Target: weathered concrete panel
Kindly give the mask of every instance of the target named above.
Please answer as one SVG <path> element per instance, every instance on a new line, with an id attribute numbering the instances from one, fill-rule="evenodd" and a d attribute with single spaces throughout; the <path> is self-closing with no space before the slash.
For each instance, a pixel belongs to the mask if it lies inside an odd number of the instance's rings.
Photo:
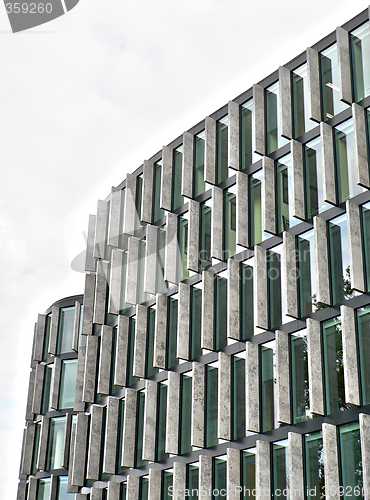
<path id="1" fill-rule="evenodd" d="M 60 311 L 59 307 L 53 305 L 52 310 L 51 320 L 50 331 L 49 341 L 48 352 L 51 354 L 56 354 L 58 337 L 58 333 L 59 319 Z"/>
<path id="2" fill-rule="evenodd" d="M 192 387 L 192 414 L 191 437 L 191 446 L 204 447 L 204 422 L 205 400 L 205 365 L 197 362 L 193 362 Z"/>
<path id="3" fill-rule="evenodd" d="M 368 155 L 367 136 L 365 112 L 365 109 L 360 105 L 353 103 L 352 106 L 352 110 L 354 133 L 355 159 L 356 175 L 356 183 L 366 188 L 370 188 L 370 179 Z"/>
<path id="4" fill-rule="evenodd" d="M 103 325 L 105 322 L 106 300 L 107 294 L 107 286 L 108 266 L 108 262 L 98 261 L 97 268 L 96 292 L 95 294 L 94 317 L 93 322 L 97 324 Z"/>
<path id="5" fill-rule="evenodd" d="M 72 349 L 76 352 L 78 352 L 79 342 L 80 329 L 81 319 L 81 306 L 80 302 L 76 301 L 75 304 L 75 311 L 73 327 Z"/>
<path id="6" fill-rule="evenodd" d="M 117 248 L 119 247 L 120 225 L 121 214 L 122 194 L 122 190 L 112 191 L 110 198 L 110 207 L 108 231 L 108 244 L 113 247 Z"/>
<path id="7" fill-rule="evenodd" d="M 350 273 L 351 287 L 361 292 L 365 292 L 364 264 L 363 260 L 362 241 L 361 214 L 360 207 L 349 200 L 347 200 L 346 205 L 348 228 L 348 241 L 349 251 Z"/>
<path id="8" fill-rule="evenodd" d="M 112 327 L 107 326 L 103 325 L 102 329 L 102 333 L 100 339 L 100 348 L 99 369 L 98 376 L 97 391 L 99 394 L 108 395 L 110 388 L 110 380 L 112 359 L 113 337 L 113 332 Z"/>
<path id="9" fill-rule="evenodd" d="M 139 225 L 138 214 L 136 208 L 136 203 L 137 179 L 135 175 L 131 174 L 127 174 L 126 177 L 125 203 L 124 210 L 124 233 L 128 235 L 135 235 L 135 230 Z"/>
<path id="10" fill-rule="evenodd" d="M 227 262 L 228 267 L 227 286 L 227 326 L 228 330 L 227 332 L 228 338 L 240 340 L 240 263 L 231 258 Z"/>
<path id="11" fill-rule="evenodd" d="M 293 135 L 292 116 L 292 105 L 291 98 L 292 94 L 291 83 L 291 72 L 286 68 L 280 65 L 279 70 L 279 83 L 280 105 L 280 111 L 281 133 L 282 136 L 288 138 L 286 139 L 291 139 Z"/>
<path id="12" fill-rule="evenodd" d="M 127 478 L 127 487 L 126 500 L 139 500 L 139 493 L 140 477 L 138 476 L 128 475 Z"/>
<path id="13" fill-rule="evenodd" d="M 108 313 L 118 315 L 120 310 L 122 281 L 123 253 L 119 250 L 113 249 L 111 256 L 110 281 L 109 290 Z"/>
<path id="14" fill-rule="evenodd" d="M 212 190 L 212 209 L 211 216 L 212 220 L 211 227 L 211 256 L 219 260 L 223 260 L 223 190 L 213 185 Z"/>
<path id="15" fill-rule="evenodd" d="M 153 204 L 154 182 L 154 165 L 151 161 L 144 160 L 143 165 L 143 186 L 142 203 L 142 207 L 141 220 L 146 223 L 151 224 L 152 220 L 153 210 Z"/>
<path id="16" fill-rule="evenodd" d="M 146 247 L 145 264 L 144 287 L 144 291 L 151 294 L 156 294 L 157 289 L 156 282 L 157 269 L 158 265 L 157 261 L 158 259 L 157 254 L 159 230 L 156 226 L 147 225 L 146 230 Z"/>
<path id="17" fill-rule="evenodd" d="M 32 368 L 30 372 L 29 387 L 28 391 L 27 404 L 26 411 L 25 420 L 29 421 L 33 421 L 34 417 L 32 410 L 33 403 L 34 397 L 35 384 L 36 374 L 36 369 Z"/>
<path id="18" fill-rule="evenodd" d="M 92 336 L 88 336 L 87 341 L 86 347 L 85 364 L 84 377 L 83 398 L 83 402 L 89 403 L 93 403 L 95 396 L 95 386 L 97 365 L 98 345 L 98 337 Z"/>
<path id="19" fill-rule="evenodd" d="M 33 450 L 35 434 L 36 424 L 33 422 L 27 422 L 26 428 L 24 432 L 24 436 L 22 453 L 20 473 L 22 475 L 30 475 L 31 473 L 33 454 Z"/>
<path id="20" fill-rule="evenodd" d="M 162 471 L 158 469 L 154 469 L 152 468 L 150 469 L 149 470 L 149 487 L 148 496 L 150 500 L 161 500 L 161 491 L 162 475 Z"/>
<path id="21" fill-rule="evenodd" d="M 186 464 L 184 463 L 174 462 L 173 467 L 173 483 L 174 491 L 177 496 L 174 497 L 179 500 L 186 500 L 185 492 L 186 486 Z"/>
<path id="22" fill-rule="evenodd" d="M 259 402 L 259 350 L 258 345 L 247 341 L 246 346 L 246 364 L 245 362 L 246 371 L 246 430 L 253 432 L 259 432 L 260 424 L 259 411 L 260 413 Z"/>
<path id="23" fill-rule="evenodd" d="M 121 483 L 118 483 L 111 481 L 108 482 L 107 496 L 107 500 L 120 500 L 120 495 Z"/>
<path id="24" fill-rule="evenodd" d="M 127 362 L 128 345 L 129 333 L 129 318 L 125 316 L 120 315 L 118 319 L 117 339 L 116 358 L 120 362 L 116 362 L 115 365 L 114 383 L 115 385 L 124 387 L 126 384 Z"/>
<path id="25" fill-rule="evenodd" d="M 34 361 L 42 361 L 43 357 L 43 350 L 45 331 L 46 319 L 46 315 L 39 314 L 35 330 L 33 348 L 33 353 L 32 357 Z"/>
<path id="26" fill-rule="evenodd" d="M 311 48 L 306 49 L 307 60 L 308 82 L 308 95 L 309 113 L 309 117 L 316 122 L 320 123 L 321 119 L 321 103 L 320 80 L 319 57 L 319 53 L 315 50 Z"/>
<path id="27" fill-rule="evenodd" d="M 293 198 L 292 202 L 293 212 L 293 216 L 302 220 L 306 220 L 305 193 L 305 177 L 304 173 L 303 150 L 302 145 L 299 141 L 292 140 L 291 143 L 292 174 L 292 180 Z"/>
<path id="28" fill-rule="evenodd" d="M 137 391 L 130 389 L 126 389 L 124 412 L 124 416 L 123 435 L 122 444 L 121 467 L 134 467 L 135 449 L 136 423 L 137 403 L 138 395 Z"/>
<path id="29" fill-rule="evenodd" d="M 97 208 L 97 212 L 95 234 L 93 254 L 93 257 L 100 259 L 104 259 L 105 251 L 107 240 L 107 224 L 109 203 L 108 201 L 98 200 Z"/>
<path id="30" fill-rule="evenodd" d="M 187 268 L 195 272 L 199 272 L 199 255 L 200 227 L 200 205 L 197 201 L 189 200 L 189 227 L 188 229 Z"/>
<path id="31" fill-rule="evenodd" d="M 181 194 L 188 198 L 193 198 L 193 174 L 194 152 L 194 136 L 188 132 L 183 132 L 183 144 L 182 167 L 182 181 Z"/>
<path id="32" fill-rule="evenodd" d="M 343 347 L 343 363 L 344 377 L 345 399 L 345 403 L 360 406 L 360 393 L 359 372 L 357 346 L 356 323 L 355 310 L 347 306 L 342 305 L 340 308 L 341 314 L 342 337 Z"/>
<path id="33" fill-rule="evenodd" d="M 315 255 L 316 284 L 317 282 L 317 302 L 329 305 L 331 304 L 329 270 L 327 238 L 327 222 L 318 217 L 313 217 L 314 229 Z"/>
<path id="34" fill-rule="evenodd" d="M 141 305 L 137 305 L 136 308 L 135 338 L 134 350 L 133 367 L 133 375 L 137 377 L 144 378 L 145 376 L 146 347 L 147 334 L 148 316 L 148 308 Z"/>
<path id="35" fill-rule="evenodd" d="M 241 479 L 240 468 L 241 464 L 240 455 L 240 449 L 228 448 L 227 451 L 227 478 L 226 476 L 227 491 L 226 500 L 240 500 L 241 496 L 238 488 L 240 488 L 241 484 Z"/>
<path id="36" fill-rule="evenodd" d="M 178 316 L 178 328 L 177 351 L 177 357 L 181 359 L 188 360 L 189 358 L 190 330 L 190 305 L 191 287 L 187 284 L 183 283 L 179 283 Z"/>
<path id="37" fill-rule="evenodd" d="M 202 498 L 206 500 L 212 500 L 212 461 L 212 457 L 207 456 L 203 455 L 199 455 L 199 488 L 202 493 Z"/>
<path id="38" fill-rule="evenodd" d="M 77 367 L 76 385 L 75 396 L 74 411 L 84 411 L 85 407 L 83 400 L 84 375 L 87 338 L 87 337 L 82 335 L 81 339 L 81 343 L 79 349 Z"/>
<path id="39" fill-rule="evenodd" d="M 127 263 L 128 261 L 127 269 L 126 286 L 125 295 L 126 299 L 125 299 L 128 304 L 136 304 L 137 300 L 137 287 L 138 277 L 139 255 L 139 249 L 140 241 L 135 238 L 129 238 L 128 240 Z"/>
<path id="40" fill-rule="evenodd" d="M 256 500 L 270 500 L 271 496 L 271 474 L 270 470 L 271 468 L 270 447 L 270 443 L 262 440 L 256 440 L 256 487 L 257 491 Z"/>
<path id="41" fill-rule="evenodd" d="M 107 408 L 106 428 L 104 456 L 103 469 L 103 473 L 110 474 L 115 474 L 116 465 L 118 425 L 120 400 L 113 397 L 108 397 Z"/>
<path id="42" fill-rule="evenodd" d="M 164 279 L 170 282 L 175 284 L 177 281 L 177 264 L 179 257 L 178 232 L 178 216 L 170 212 L 166 214 L 166 237 L 165 256 L 165 260 Z"/>
<path id="43" fill-rule="evenodd" d="M 289 483 L 290 491 L 295 494 L 293 496 L 294 500 L 305 500 L 304 475 L 303 458 L 302 436 L 303 435 L 291 432 L 288 432 L 289 460 L 289 477 L 290 485 Z"/>
<path id="44" fill-rule="evenodd" d="M 162 166 L 161 187 L 160 208 L 171 211 L 172 207 L 172 181 L 173 159 L 173 149 L 165 145 L 162 150 Z"/>
<path id="45" fill-rule="evenodd" d="M 179 403 L 180 393 L 180 374 L 170 371 L 168 373 L 168 393 L 167 402 L 166 425 L 166 435 L 165 452 L 176 455 L 178 454 L 178 445 L 179 441 L 178 437 L 179 427 L 179 413 L 180 407 Z"/>
<path id="46" fill-rule="evenodd" d="M 91 420 L 89 441 L 88 454 L 86 477 L 87 479 L 91 479 L 98 480 L 100 475 L 100 465 L 101 451 L 102 433 L 103 425 L 104 409 L 102 406 L 92 405 L 91 410 Z"/>
<path id="47" fill-rule="evenodd" d="M 94 306 L 95 286 L 95 282 L 96 278 L 95 274 L 86 274 L 85 281 L 84 304 L 83 310 L 82 329 L 82 335 L 91 335 L 92 333 L 93 318 Z"/>
<path id="48" fill-rule="evenodd" d="M 232 360 L 230 355 L 223 352 L 219 352 L 218 355 L 219 366 L 218 371 L 218 439 L 230 440 L 232 439 L 231 432 L 231 410 L 232 406 L 231 401 L 231 362 Z"/>
<path id="49" fill-rule="evenodd" d="M 167 333 L 167 324 L 168 306 L 167 302 L 168 300 L 166 296 L 157 293 L 156 300 L 155 330 L 154 349 L 154 353 L 153 357 L 154 359 L 154 367 L 162 369 L 166 369 L 166 355 Z"/>
<path id="50" fill-rule="evenodd" d="M 228 128 L 228 166 L 236 170 L 240 170 L 239 149 L 240 149 L 239 142 L 239 120 L 239 105 L 233 101 L 228 101 L 228 121 L 229 119 Z"/>
<path id="51" fill-rule="evenodd" d="M 156 434 L 157 412 L 157 382 L 150 380 L 145 380 L 145 394 L 144 417 L 143 442 L 142 459 L 154 462 L 156 453 Z"/>
<path id="52" fill-rule="evenodd" d="M 212 350 L 214 349 L 214 298 L 215 276 L 212 272 L 202 271 L 202 281 L 203 285 L 202 296 L 202 312 L 201 335 L 201 347 L 205 349 Z"/>
<path id="53" fill-rule="evenodd" d="M 285 299 L 286 314 L 294 318 L 299 318 L 298 307 L 298 268 L 296 258 L 297 254 L 296 249 L 296 238 L 294 234 L 283 231 L 283 257 L 282 262 L 283 282 L 285 285 L 283 288 L 283 292 Z"/>
<path id="54" fill-rule="evenodd" d="M 42 416 L 41 421 L 41 426 L 39 446 L 39 450 L 38 452 L 36 468 L 40 470 L 46 470 L 46 460 L 49 431 L 50 421 L 49 417 Z"/>
<path id="55" fill-rule="evenodd" d="M 341 27 L 337 27 L 336 33 L 338 52 L 339 75 L 340 85 L 340 99 L 348 104 L 352 104 L 352 91 L 351 74 L 350 57 L 349 38 L 349 34 L 346 30 Z"/>
<path id="56" fill-rule="evenodd" d="M 266 156 L 262 158 L 263 170 L 262 195 L 262 207 L 265 207 L 262 211 L 262 222 L 264 231 L 266 231 L 272 234 L 276 234 L 276 192 L 275 169 L 274 160 Z"/>
<path id="57" fill-rule="evenodd" d="M 309 389 L 310 411 L 316 414 L 323 415 L 324 413 L 323 378 L 322 365 L 322 350 L 321 339 L 320 322 L 311 318 L 306 319 L 307 329 L 307 345 L 308 365 Z"/>
<path id="58" fill-rule="evenodd" d="M 265 91 L 263 87 L 254 83 L 253 88 L 253 116 L 252 114 L 254 129 L 254 143 L 253 148 L 255 152 L 265 156 L 265 144 L 266 140 L 265 135 Z"/>
<path id="59" fill-rule="evenodd" d="M 89 215 L 88 229 L 87 240 L 87 244 L 85 264 L 85 271 L 90 272 L 95 272 L 96 268 L 96 259 L 94 256 L 94 244 L 96 228 L 96 215 Z"/>
<path id="60" fill-rule="evenodd" d="M 337 443 L 337 430 L 336 426 L 328 423 L 322 423 L 323 449 L 324 474 L 325 480 L 325 498 L 328 500 L 337 500 L 340 485 L 339 476 L 339 465 Z"/>
<path id="61" fill-rule="evenodd" d="M 236 244 L 245 247 L 249 247 L 249 227 L 248 223 L 249 215 L 249 204 L 248 200 L 249 188 L 249 183 L 248 176 L 241 172 L 237 172 L 236 176 Z"/>
<path id="62" fill-rule="evenodd" d="M 205 155 L 204 178 L 205 182 L 212 184 L 216 184 L 216 120 L 210 117 L 205 117 Z"/>
<path id="63" fill-rule="evenodd" d="M 324 201 L 334 204 L 336 204 L 336 175 L 334 157 L 334 153 L 333 130 L 331 126 L 324 122 L 320 122 L 321 146 L 321 150 L 323 174 L 323 187 Z"/>
<path id="64" fill-rule="evenodd" d="M 62 466 L 67 469 L 68 469 L 69 465 L 70 451 L 71 438 L 72 422 L 72 413 L 68 412 L 66 415 L 65 429 L 64 434 L 63 457 L 62 455 Z"/>
<path id="65" fill-rule="evenodd" d="M 277 407 L 276 409 L 278 422 L 286 424 L 291 424 L 290 389 L 289 357 L 289 335 L 281 331 L 276 331 L 276 379 Z"/>
<path id="66" fill-rule="evenodd" d="M 54 361 L 54 365 L 52 374 L 51 387 L 50 407 L 56 410 L 58 409 L 59 392 L 61 376 L 61 370 L 62 362 L 59 358 L 55 358 Z"/>
<path id="67" fill-rule="evenodd" d="M 255 245 L 254 248 L 255 255 L 254 260 L 254 279 L 253 284 L 255 301 L 254 299 L 254 314 L 256 327 L 257 326 L 261 328 L 268 329 L 268 304 L 266 299 L 267 295 L 267 271 L 266 250 L 259 245 Z"/>
<path id="68" fill-rule="evenodd" d="M 39 364 L 37 366 L 36 364 L 35 381 L 33 395 L 32 409 L 32 413 L 37 414 L 41 414 L 41 407 L 43 391 L 43 386 L 45 370 L 45 365 Z"/>

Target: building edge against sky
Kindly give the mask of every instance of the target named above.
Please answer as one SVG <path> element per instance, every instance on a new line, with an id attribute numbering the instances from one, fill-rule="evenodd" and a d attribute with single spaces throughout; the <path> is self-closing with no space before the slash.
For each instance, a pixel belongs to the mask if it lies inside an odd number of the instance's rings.
<path id="1" fill-rule="evenodd" d="M 90 216 L 86 257 L 86 294 L 61 300 L 38 316 L 35 332 L 18 493 L 18 500 L 163 500 L 174 496 L 196 498 L 195 490 L 207 490 L 206 498 L 223 498 L 227 488 L 229 498 L 322 498 L 370 498 L 370 180 L 369 157 L 370 92 L 370 22 L 366 10 L 163 148 L 98 203 L 97 215 Z"/>

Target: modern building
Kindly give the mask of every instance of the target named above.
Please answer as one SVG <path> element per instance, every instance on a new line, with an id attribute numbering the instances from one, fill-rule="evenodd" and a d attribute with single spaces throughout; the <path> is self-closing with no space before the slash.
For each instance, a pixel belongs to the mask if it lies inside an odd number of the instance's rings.
<path id="1" fill-rule="evenodd" d="M 97 216 L 90 216 L 86 260 L 86 294 L 61 300 L 38 317 L 35 332 L 18 496 L 18 500 L 166 500 L 170 498 L 287 499 L 370 499 L 370 171 L 369 167 L 370 51 L 370 13 L 366 10 L 164 147 L 98 203 Z"/>

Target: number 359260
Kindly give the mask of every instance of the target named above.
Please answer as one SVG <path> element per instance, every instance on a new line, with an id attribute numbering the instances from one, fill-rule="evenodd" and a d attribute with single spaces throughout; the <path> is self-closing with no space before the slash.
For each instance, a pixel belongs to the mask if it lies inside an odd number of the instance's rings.
<path id="1" fill-rule="evenodd" d="M 6 6 L 7 13 L 40 13 L 38 14 L 47 13 L 51 14 L 52 10 L 52 3 L 29 3 L 31 4 L 23 3 L 7 3 Z"/>

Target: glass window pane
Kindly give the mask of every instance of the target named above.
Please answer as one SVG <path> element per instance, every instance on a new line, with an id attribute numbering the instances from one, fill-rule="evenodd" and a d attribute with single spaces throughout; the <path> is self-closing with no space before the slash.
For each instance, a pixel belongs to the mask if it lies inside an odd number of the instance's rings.
<path id="1" fill-rule="evenodd" d="M 305 451 L 305 473 L 307 492 L 307 500 L 322 500 L 325 498 L 324 493 L 325 480 L 324 475 L 323 448 L 322 431 L 304 435 Z"/>
<path id="2" fill-rule="evenodd" d="M 270 328 L 274 329 L 280 325 L 290 321 L 292 319 L 286 315 L 286 299 L 283 290 L 285 290 L 285 277 L 282 271 L 283 245 L 280 244 L 267 252 L 267 267 L 268 289 L 269 320 L 270 324 Z"/>
<path id="3" fill-rule="evenodd" d="M 251 247 L 272 236 L 263 230 L 263 217 L 262 194 L 263 172 L 260 170 L 249 176 L 249 192 L 250 236 L 250 245 Z"/>
<path id="4" fill-rule="evenodd" d="M 306 184 L 306 202 L 307 218 L 310 218 L 326 210 L 332 206 L 328 203 L 324 201 L 323 186 L 323 169 L 321 151 L 321 138 L 317 137 L 304 145 L 305 180 Z"/>
<path id="5" fill-rule="evenodd" d="M 204 193 L 206 189 L 204 178 L 204 169 L 205 147 L 205 130 L 194 136 L 194 198 Z"/>
<path id="6" fill-rule="evenodd" d="M 50 492 L 50 485 L 51 479 L 49 478 L 45 478 L 47 479 L 41 479 L 38 481 L 37 494 L 37 500 L 49 500 Z"/>
<path id="7" fill-rule="evenodd" d="M 224 261 L 231 257 L 235 255 L 236 251 L 236 202 L 235 185 L 227 190 L 224 191 L 224 222 L 223 220 L 224 226 L 223 236 L 224 240 L 223 244 L 224 248 Z"/>
<path id="8" fill-rule="evenodd" d="M 228 117 L 227 115 L 216 122 L 216 176 L 217 184 L 222 182 L 228 178 Z"/>
<path id="9" fill-rule="evenodd" d="M 299 280 L 300 312 L 301 316 L 304 317 L 317 310 L 317 306 L 316 295 L 317 291 L 316 286 L 316 274 L 315 255 L 314 234 L 313 229 L 302 234 L 297 237 L 298 252 Z"/>
<path id="10" fill-rule="evenodd" d="M 292 72 L 292 85 L 293 107 L 293 117 L 294 135 L 296 138 L 302 135 L 318 125 L 309 119 L 309 104 L 308 87 L 307 66 L 307 62 Z"/>
<path id="11" fill-rule="evenodd" d="M 74 500 L 75 498 L 75 494 L 73 493 L 68 493 L 67 491 L 68 481 L 68 477 L 66 476 L 61 476 L 59 477 L 58 488 L 58 493 L 57 500 Z"/>
<path id="12" fill-rule="evenodd" d="M 175 210 L 184 204 L 184 199 L 181 195 L 182 175 L 182 153 L 183 149 L 182 145 L 173 151 L 173 160 L 172 183 L 172 209 Z"/>
<path id="13" fill-rule="evenodd" d="M 49 356 L 48 350 L 50 334 L 51 319 L 51 315 L 50 314 L 46 316 L 45 331 L 44 336 L 43 355 L 43 360 L 47 359 Z"/>
<path id="14" fill-rule="evenodd" d="M 162 488 L 162 500 L 171 500 L 174 496 L 174 494 L 170 492 L 172 491 L 170 487 L 173 487 L 173 472 L 164 471 L 163 473 L 162 480 L 163 487 Z"/>
<path id="15" fill-rule="evenodd" d="M 51 388 L 51 383 L 52 373 L 54 365 L 47 365 L 45 367 L 44 380 L 43 387 L 42 400 L 42 404 L 41 413 L 44 414 L 51 410 L 50 406 Z"/>
<path id="16" fill-rule="evenodd" d="M 242 483 L 244 496 L 243 497 L 244 499 L 251 500 L 255 499 L 255 495 L 252 493 L 256 486 L 255 472 L 256 462 L 256 448 L 246 450 L 242 451 Z"/>
<path id="17" fill-rule="evenodd" d="M 159 372 L 158 368 L 154 368 L 153 364 L 154 362 L 154 349 L 155 327 L 155 319 L 156 313 L 155 309 L 151 307 L 152 308 L 148 308 L 148 317 L 147 334 L 146 357 L 146 378 L 152 377 L 155 374 Z"/>
<path id="18" fill-rule="evenodd" d="M 353 121 L 352 118 L 347 120 L 334 128 L 335 161 L 336 165 L 338 192 L 338 202 L 342 203 L 346 200 L 365 191 L 365 189 L 357 184 L 356 179 L 356 166 L 353 129 Z"/>
<path id="19" fill-rule="evenodd" d="M 144 419 L 145 397 L 145 390 L 138 392 L 137 410 L 136 433 L 136 453 L 135 467 L 140 467 L 148 463 L 142 459 L 143 443 L 143 435 Z"/>
<path id="20" fill-rule="evenodd" d="M 290 335 L 291 367 L 291 382 L 292 400 L 293 422 L 296 423 L 305 420 L 310 417 L 309 404 L 309 388 L 308 371 L 307 348 L 307 333 L 305 329 L 301 331 Z"/>
<path id="21" fill-rule="evenodd" d="M 168 284 L 164 279 L 164 266 L 165 258 L 166 236 L 166 231 L 160 228 L 158 234 L 157 248 L 156 271 L 156 289 L 158 293 L 164 292 L 167 288 Z"/>
<path id="22" fill-rule="evenodd" d="M 213 469 L 214 467 L 213 482 L 214 496 L 216 499 L 221 498 L 225 498 L 226 495 L 221 495 L 221 493 L 225 493 L 227 485 L 226 486 L 226 481 L 227 463 L 226 456 L 221 457 L 214 457 Z M 217 493 L 218 490 L 218 495 Z"/>
<path id="23" fill-rule="evenodd" d="M 145 477 L 140 477 L 140 482 L 139 491 L 140 489 L 139 496 L 140 500 L 149 500 L 149 477 L 147 476 L 143 476 Z"/>
<path id="24" fill-rule="evenodd" d="M 162 169 L 162 162 L 161 160 L 154 164 L 153 200 L 153 222 L 156 222 L 164 216 L 164 210 L 160 208 L 161 183 Z"/>
<path id="25" fill-rule="evenodd" d="M 73 327 L 74 323 L 75 307 L 60 308 L 60 312 L 58 328 L 58 339 L 57 354 L 67 353 L 72 351 Z"/>
<path id="26" fill-rule="evenodd" d="M 353 422 L 339 427 L 340 456 L 341 472 L 341 481 L 344 489 L 343 500 L 349 500 L 354 498 L 363 499 L 362 491 L 363 485 L 362 460 L 361 455 L 361 449 L 359 423 L 357 422 Z"/>
<path id="27" fill-rule="evenodd" d="M 157 435 L 156 446 L 157 444 L 156 453 L 156 461 L 161 461 L 169 456 L 165 453 L 166 427 L 166 421 L 167 399 L 167 392 L 168 390 L 167 385 L 163 383 L 159 383 L 158 388 L 157 414 Z"/>
<path id="28" fill-rule="evenodd" d="M 284 145 L 289 141 L 281 136 L 280 113 L 279 83 L 278 81 L 265 90 L 266 123 L 266 141 L 267 155 L 275 151 Z"/>
<path id="29" fill-rule="evenodd" d="M 276 161 L 277 191 L 278 222 L 277 224 L 279 233 L 301 222 L 293 216 L 293 205 L 292 207 L 293 193 L 292 168 L 291 161 L 291 155 L 289 154 Z"/>
<path id="30" fill-rule="evenodd" d="M 337 43 L 335 43 L 320 53 L 321 90 L 323 111 L 323 118 L 325 121 L 330 119 L 348 107 L 349 106 L 340 100 L 340 85 L 338 59 Z"/>
<path id="31" fill-rule="evenodd" d="M 345 409 L 349 406 L 345 402 L 343 359 L 342 334 L 340 318 L 337 317 L 323 322 L 322 327 L 324 366 L 324 384 L 326 404 L 326 413 L 331 414 Z"/>
<path id="32" fill-rule="evenodd" d="M 370 94 L 370 25 L 368 21 L 358 28 L 350 33 L 351 53 L 351 57 L 353 77 L 355 100 L 357 102 L 363 99 Z"/>
<path id="33" fill-rule="evenodd" d="M 135 218 L 136 225 L 135 230 L 139 230 L 141 226 L 142 202 L 143 179 L 143 178 L 142 179 L 142 174 L 138 176 L 136 178 L 136 194 L 135 205 L 137 214 L 137 218 Z"/>
<path id="34" fill-rule="evenodd" d="M 275 341 L 264 344 L 260 348 L 260 367 L 261 401 L 261 408 L 262 432 L 266 432 L 273 429 L 275 422 L 274 411 L 275 403 L 274 405 L 275 393 L 274 387 L 275 381 L 274 365 L 275 347 Z"/>
<path id="35" fill-rule="evenodd" d="M 50 419 L 49 435 L 48 439 L 47 462 L 46 469 L 49 470 L 58 469 L 62 468 L 63 451 L 64 443 L 64 438 L 66 417 L 59 417 L 55 418 Z"/>
<path id="36" fill-rule="evenodd" d="M 370 350 L 370 305 L 362 308 L 357 309 L 357 324 L 359 347 L 360 368 L 361 374 L 362 403 L 365 405 L 370 403 L 370 358 L 369 354 Z"/>
<path id="37" fill-rule="evenodd" d="M 61 372 L 61 376 L 58 409 L 68 409 L 74 407 L 75 393 L 76 384 L 77 366 L 77 359 L 73 360 L 66 360 L 62 361 Z"/>
<path id="38" fill-rule="evenodd" d="M 250 259 L 245 263 L 241 263 L 240 268 L 240 300 L 241 304 L 240 311 L 240 318 L 241 340 L 245 341 L 254 335 L 254 319 L 253 288 L 253 268 L 250 264 Z"/>
<path id="39" fill-rule="evenodd" d="M 246 433 L 246 417 L 245 394 L 245 359 L 233 355 L 232 360 L 232 384 L 231 388 L 232 392 L 232 411 L 233 433 L 233 440 L 237 440 L 243 438 Z"/>
<path id="40" fill-rule="evenodd" d="M 191 429 L 192 387 L 192 377 L 188 375 L 181 375 L 181 406 L 180 413 L 181 417 L 180 422 L 181 431 L 180 436 L 180 453 L 183 454 L 191 452 Z"/>
<path id="41" fill-rule="evenodd" d="M 215 278 L 215 286 L 214 309 L 215 330 L 214 331 L 215 336 L 214 347 L 215 350 L 218 351 L 224 348 L 227 344 L 227 279 L 217 275 Z"/>
<path id="42" fill-rule="evenodd" d="M 206 394 L 205 417 L 205 446 L 208 447 L 214 446 L 218 444 L 217 430 L 218 426 L 218 368 L 211 365 L 206 365 Z"/>
<path id="43" fill-rule="evenodd" d="M 31 474 L 35 474 L 37 470 L 36 465 L 37 465 L 37 461 L 39 449 L 40 436 L 41 430 L 41 422 L 37 422 L 35 428 L 35 434 L 33 446 L 32 462 L 31 469 Z"/>
<path id="44" fill-rule="evenodd" d="M 284 440 L 272 444 L 272 457 L 273 479 L 273 496 L 274 500 L 278 500 L 282 498 L 289 499 L 289 471 L 288 448 L 288 440 Z"/>
<path id="45" fill-rule="evenodd" d="M 370 203 L 361 206 L 362 218 L 362 225 L 363 247 L 363 251 L 365 267 L 366 290 L 370 292 Z"/>
<path id="46" fill-rule="evenodd" d="M 167 348 L 166 352 L 167 358 L 167 367 L 168 369 L 172 368 L 178 364 L 178 360 L 176 356 L 177 352 L 177 335 L 178 313 L 178 300 L 172 297 L 169 297 L 168 302 L 168 307 L 167 330 Z"/>
<path id="47" fill-rule="evenodd" d="M 189 500 L 198 500 L 199 480 L 199 466 L 194 464 L 189 464 L 187 468 L 187 487 L 189 495 L 188 496 Z"/>
<path id="48" fill-rule="evenodd" d="M 126 468 L 122 467 L 121 468 L 122 450 L 123 435 L 124 419 L 124 414 L 125 400 L 120 398 L 119 405 L 118 427 L 117 446 L 117 451 L 116 472 L 117 474 L 121 474 L 125 473 Z"/>
<path id="49" fill-rule="evenodd" d="M 348 240 L 347 215 L 345 214 L 329 221 L 329 243 L 330 265 L 331 287 L 333 305 L 336 304 L 345 298 L 350 298 L 352 294 L 350 279 L 349 253 Z"/>
<path id="50" fill-rule="evenodd" d="M 190 352 L 191 360 L 198 358 L 201 354 L 201 328 L 202 306 L 202 290 L 192 285 L 191 290 L 190 317 L 191 324 L 190 339 Z"/>
<path id="51" fill-rule="evenodd" d="M 200 244 L 199 259 L 200 269 L 203 270 L 211 265 L 211 205 L 212 201 L 208 200 L 201 204 L 201 210 L 200 214 L 201 218 L 200 227 Z"/>
<path id="52" fill-rule="evenodd" d="M 249 165 L 257 161 L 260 157 L 260 155 L 254 152 L 253 147 L 254 128 L 253 123 L 253 99 L 250 99 L 245 103 L 240 106 L 240 166 L 241 170 L 245 170 Z"/>

